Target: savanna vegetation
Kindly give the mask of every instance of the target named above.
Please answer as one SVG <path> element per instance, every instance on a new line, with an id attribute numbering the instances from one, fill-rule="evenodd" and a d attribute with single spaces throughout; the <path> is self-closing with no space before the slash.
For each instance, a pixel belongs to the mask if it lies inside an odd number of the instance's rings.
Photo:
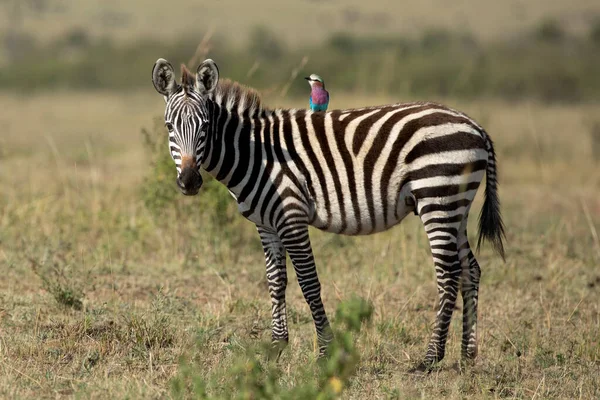
<path id="1" fill-rule="evenodd" d="M 31 28 L 31 16 L 11 31 L 20 45 L 4 51 L 0 72 L 0 398 L 400 398 L 596 398 L 600 396 L 600 126 L 598 111 L 599 26 L 584 0 L 568 6 L 590 17 L 576 26 L 534 10 L 518 34 L 506 35 L 486 17 L 493 36 L 481 28 L 465 34 L 440 20 L 441 31 L 421 26 L 406 35 L 389 24 L 383 31 L 368 30 L 361 22 L 377 16 L 359 7 L 356 34 L 334 32 L 297 43 L 275 25 L 266 30 L 248 22 L 249 35 L 237 38 L 199 28 L 197 37 L 142 35 L 153 30 L 123 18 L 130 5 L 107 4 L 99 15 L 110 14 L 115 36 L 95 22 L 84 28 L 40 20 L 47 37 Z M 157 57 L 193 64 L 206 55 L 218 61 L 222 74 L 261 88 L 268 106 L 305 107 L 308 88 L 300 74 L 317 72 L 324 76 L 332 95 L 332 107 L 341 108 L 431 98 L 465 111 L 484 125 L 496 143 L 500 173 L 500 196 L 508 234 L 506 263 L 484 245 L 478 258 L 483 270 L 480 298 L 480 357 L 468 370 L 459 368 L 461 307 L 457 307 L 445 360 L 427 376 L 407 373 L 424 353 L 435 313 L 436 292 L 434 272 L 425 234 L 418 218 L 410 217 L 393 230 L 375 236 L 352 238 L 311 231 L 325 300 L 337 338 L 330 360 L 317 361 L 313 322 L 293 273 L 289 273 L 288 302 L 291 341 L 278 362 L 269 361 L 270 309 L 262 249 L 253 225 L 238 215 L 232 197 L 214 181 L 207 180 L 198 198 L 179 195 L 161 117 L 163 102 L 150 85 L 150 70 Z M 61 14 L 60 9 L 38 9 L 54 1 L 25 1 L 22 11 Z M 474 236 L 480 198 L 472 210 L 471 232 Z M 98 15 L 65 6 L 68 15 Z M 148 22 L 158 17 L 148 11 Z"/>
<path id="2" fill-rule="evenodd" d="M 360 36 L 347 32 L 333 33 L 317 44 L 291 47 L 274 32 L 266 27 L 254 27 L 239 46 L 211 31 L 199 36 L 190 36 L 170 41 L 147 39 L 123 45 L 109 38 L 93 38 L 86 30 L 76 28 L 50 42 L 37 41 L 26 35 L 15 34 L 13 47 L 8 62 L 0 68 L 0 86 L 18 92 L 62 89 L 106 89 L 122 91 L 148 87 L 149 66 L 159 57 L 184 63 L 198 64 L 202 56 L 209 54 L 220 66 L 224 75 L 270 93 L 297 96 L 306 92 L 305 82 L 295 78 L 298 72 L 308 67 L 313 71 L 326 71 L 326 84 L 331 92 L 350 91 L 358 95 L 374 94 L 387 96 L 436 98 L 449 96 L 469 99 L 494 98 L 513 100 L 528 98 L 546 102 L 576 102 L 591 101 L 600 97 L 600 78 L 597 72 L 600 59 L 600 20 L 590 23 L 585 34 L 573 35 L 566 32 L 556 20 L 543 21 L 516 38 L 506 38 L 489 43 L 481 42 L 477 37 L 459 30 L 427 30 L 417 37 L 410 38 L 388 35 Z"/>

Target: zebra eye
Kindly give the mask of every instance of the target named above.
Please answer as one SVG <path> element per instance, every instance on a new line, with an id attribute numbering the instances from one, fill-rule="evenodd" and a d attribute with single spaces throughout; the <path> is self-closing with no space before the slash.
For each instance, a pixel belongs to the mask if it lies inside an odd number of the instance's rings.
<path id="1" fill-rule="evenodd" d="M 170 122 L 166 122 L 166 124 L 165 125 L 169 132 L 172 132 L 173 130 L 173 126 Z"/>

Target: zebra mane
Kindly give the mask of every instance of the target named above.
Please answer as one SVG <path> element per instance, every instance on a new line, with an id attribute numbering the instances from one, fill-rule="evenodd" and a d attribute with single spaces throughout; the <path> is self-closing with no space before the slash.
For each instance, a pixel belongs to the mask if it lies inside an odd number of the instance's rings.
<path id="1" fill-rule="evenodd" d="M 186 65 L 182 63 L 181 66 L 181 85 L 183 89 L 185 95 L 187 96 L 187 93 L 194 90 L 195 82 L 196 80 L 194 75 L 187 69 Z"/>
<path id="2" fill-rule="evenodd" d="M 212 95 L 212 100 L 224 107 L 229 111 L 236 111 L 240 114 L 247 111 L 252 115 L 262 110 L 262 101 L 259 92 L 251 88 L 225 78 L 224 80 L 220 80 Z"/>

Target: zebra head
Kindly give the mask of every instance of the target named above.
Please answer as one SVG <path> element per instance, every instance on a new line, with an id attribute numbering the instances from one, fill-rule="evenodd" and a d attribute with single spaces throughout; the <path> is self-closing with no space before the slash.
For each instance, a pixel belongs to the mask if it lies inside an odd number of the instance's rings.
<path id="1" fill-rule="evenodd" d="M 163 58 L 156 61 L 152 73 L 152 78 L 155 89 L 164 96 L 166 103 L 164 118 L 166 127 L 169 133 L 169 141 L 170 153 L 175 163 L 178 174 L 177 181 L 178 186 L 184 195 L 196 195 L 202 184 L 202 178 L 200 174 L 200 167 L 203 159 L 209 123 L 208 97 L 217 85 L 219 74 L 218 68 L 214 61 L 208 59 L 201 63 L 197 70 L 195 76 L 182 64 L 181 69 L 181 83 L 177 83 L 172 65 Z"/>

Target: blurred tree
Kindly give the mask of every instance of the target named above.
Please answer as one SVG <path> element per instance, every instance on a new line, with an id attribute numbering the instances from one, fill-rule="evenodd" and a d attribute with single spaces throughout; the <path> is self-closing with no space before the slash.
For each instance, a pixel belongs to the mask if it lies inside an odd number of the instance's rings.
<path id="1" fill-rule="evenodd" d="M 83 48 L 87 47 L 90 43 L 90 38 L 88 32 L 83 28 L 74 28 L 65 34 L 64 40 L 67 47 L 78 48 Z"/>
<path id="2" fill-rule="evenodd" d="M 541 22 L 534 32 L 534 37 L 539 40 L 545 42 L 555 43 L 561 41 L 566 35 L 562 27 L 558 21 L 553 19 L 548 19 Z"/>
<path id="3" fill-rule="evenodd" d="M 596 44 L 600 46 L 600 18 L 597 18 L 592 25 L 589 36 L 591 41 Z"/>
<path id="4" fill-rule="evenodd" d="M 18 59 L 33 51 L 35 44 L 34 36 L 27 32 L 22 32 L 21 29 L 26 15 L 39 15 L 45 13 L 49 8 L 49 0 L 0 0 L 0 6 L 4 9 L 4 13 L 8 22 L 4 28 L 5 30 L 3 39 L 1 44 L 8 60 Z"/>
<path id="5" fill-rule="evenodd" d="M 271 61 L 275 61 L 281 58 L 284 52 L 283 44 L 274 32 L 263 26 L 258 26 L 253 29 L 249 36 L 249 41 L 248 46 L 250 54 L 254 54 L 259 58 Z"/>
<path id="6" fill-rule="evenodd" d="M 11 28 L 3 37 L 2 44 L 6 57 L 9 61 L 13 61 L 21 59 L 33 52 L 36 45 L 34 37 L 30 34 L 25 32 L 21 32 L 17 29 L 13 30 Z"/>

